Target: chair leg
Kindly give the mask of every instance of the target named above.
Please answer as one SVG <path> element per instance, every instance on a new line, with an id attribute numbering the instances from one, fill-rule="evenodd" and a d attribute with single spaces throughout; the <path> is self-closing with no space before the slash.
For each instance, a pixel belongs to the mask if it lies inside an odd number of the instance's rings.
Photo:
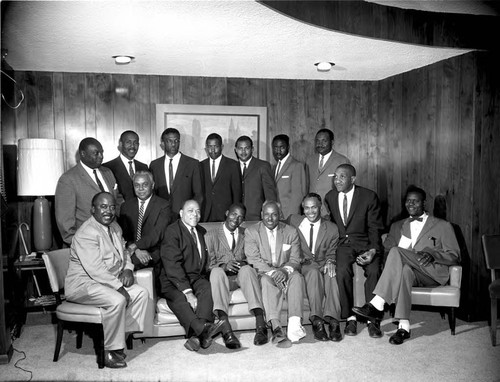
<path id="1" fill-rule="evenodd" d="M 450 308 L 448 319 L 449 317 L 449 323 L 452 335 L 455 335 L 456 319 L 455 312 L 455 308 L 453 307 Z"/>
<path id="2" fill-rule="evenodd" d="M 54 353 L 53 362 L 57 362 L 58 360 L 59 355 L 61 346 L 64 328 L 64 325 L 62 321 L 60 319 L 58 322 L 57 328 L 57 332 L 56 345 Z"/>
<path id="3" fill-rule="evenodd" d="M 100 369 L 104 368 L 104 334 L 102 325 L 97 325 L 96 330 L 95 328 L 93 337 L 94 343 L 94 347 L 97 357 L 98 368 Z"/>
<path id="4" fill-rule="evenodd" d="M 496 346 L 496 341 L 497 321 L 497 299 L 492 297 L 491 302 L 491 320 L 490 333 L 492 344 L 492 346 Z"/>
<path id="5" fill-rule="evenodd" d="M 79 349 L 82 347 L 83 333 L 83 328 L 77 330 L 77 337 L 76 348 Z"/>
<path id="6" fill-rule="evenodd" d="M 442 320 L 446 319 L 446 314 L 444 309 L 441 309 L 440 312 L 441 319 L 444 319 Z"/>
<path id="7" fill-rule="evenodd" d="M 133 334 L 131 333 L 127 336 L 126 341 L 126 345 L 128 350 L 132 350 L 133 348 Z"/>

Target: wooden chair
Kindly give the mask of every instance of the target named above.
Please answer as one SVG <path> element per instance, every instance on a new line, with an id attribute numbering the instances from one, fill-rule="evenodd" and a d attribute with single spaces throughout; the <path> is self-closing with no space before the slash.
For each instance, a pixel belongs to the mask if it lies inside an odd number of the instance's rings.
<path id="1" fill-rule="evenodd" d="M 86 305 L 63 301 L 60 292 L 63 287 L 69 264 L 70 248 L 47 252 L 42 255 L 47 271 L 51 287 L 56 299 L 57 306 L 56 310 L 56 314 L 58 321 L 56 344 L 53 361 L 57 363 L 59 355 L 63 336 L 64 328 L 75 324 L 77 328 L 77 342 L 76 346 L 78 349 L 82 347 L 83 328 L 86 327 L 90 328 L 94 342 L 94 346 L 97 356 L 98 368 L 104 368 L 104 338 L 101 314 L 101 309 L 91 305 Z"/>
<path id="2" fill-rule="evenodd" d="M 482 235 L 482 245 L 487 269 L 491 270 L 491 283 L 489 286 L 489 291 L 491 302 L 491 317 L 490 332 L 492 345 L 496 346 L 497 316 L 497 301 L 500 297 L 500 279 L 497 275 L 497 271 L 500 270 L 500 235 Z"/>

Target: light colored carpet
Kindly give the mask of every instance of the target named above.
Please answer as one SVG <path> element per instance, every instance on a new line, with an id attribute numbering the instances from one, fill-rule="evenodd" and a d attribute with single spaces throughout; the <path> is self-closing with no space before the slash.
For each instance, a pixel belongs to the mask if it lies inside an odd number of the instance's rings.
<path id="1" fill-rule="evenodd" d="M 134 349 L 127 352 L 127 369 L 98 369 L 90 338 L 84 337 L 83 347 L 76 350 L 76 339 L 73 333 L 65 331 L 60 358 L 56 364 L 52 362 L 55 340 L 55 325 L 25 326 L 21 337 L 13 343 L 15 348 L 26 352 L 27 360 L 20 361 L 18 365 L 33 372 L 33 380 L 126 381 L 341 381 L 500 381 L 500 346 L 492 347 L 486 322 L 468 323 L 458 320 L 455 337 L 450 334 L 447 320 L 442 320 L 437 312 L 413 311 L 412 338 L 399 347 L 388 344 L 388 336 L 395 332 L 396 327 L 389 318 L 382 322 L 384 337 L 380 339 L 369 339 L 365 325 L 358 325 L 359 336 L 346 338 L 340 343 L 314 341 L 310 325 L 306 326 L 307 337 L 288 349 L 281 349 L 269 344 L 259 347 L 253 345 L 253 332 L 236 332 L 244 347 L 236 352 L 225 349 L 220 335 L 210 348 L 196 353 L 188 352 L 183 346 L 185 340 L 181 337 L 158 339 L 148 339 L 144 344 L 139 340 L 134 340 Z M 0 380 L 29 380 L 29 374 L 14 367 L 14 363 L 22 357 L 16 351 L 9 365 L 0 365 Z"/>

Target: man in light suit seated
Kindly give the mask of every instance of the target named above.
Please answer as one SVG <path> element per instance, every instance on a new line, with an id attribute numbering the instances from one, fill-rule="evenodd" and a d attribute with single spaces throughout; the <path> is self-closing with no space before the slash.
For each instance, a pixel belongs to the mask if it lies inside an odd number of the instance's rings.
<path id="1" fill-rule="evenodd" d="M 248 303 L 249 310 L 256 318 L 256 333 L 254 340 L 254 345 L 262 345 L 268 342 L 267 329 L 264 318 L 261 289 L 257 274 L 254 268 L 249 266 L 244 252 L 244 245 L 245 229 L 239 226 L 244 221 L 246 210 L 245 206 L 239 202 L 231 205 L 225 214 L 226 219 L 217 230 L 212 230 L 206 234 L 206 242 L 210 258 L 210 281 L 214 303 L 214 311 L 220 319 L 227 318 L 231 291 L 240 287 Z M 241 347 L 239 340 L 234 334 L 228 320 L 227 325 L 221 329 L 225 346 L 231 349 L 236 349 Z"/>
<path id="2" fill-rule="evenodd" d="M 301 319 L 303 311 L 303 296 L 304 280 L 300 270 L 300 241 L 297 229 L 278 220 L 281 214 L 279 203 L 272 201 L 265 201 L 262 207 L 261 221 L 247 228 L 245 234 L 245 250 L 249 263 L 258 271 L 261 282 L 263 303 L 267 320 L 272 326 L 272 343 L 282 347 L 292 346 L 290 342 L 297 342 L 307 334 L 301 324 Z M 287 333 L 288 341 L 281 327 L 280 317 L 284 297 L 288 301 L 288 326 Z"/>
<path id="3" fill-rule="evenodd" d="M 337 342 L 342 340 L 339 322 L 341 310 L 339 292 L 336 277 L 336 251 L 339 239 L 339 231 L 335 224 L 321 217 L 321 197 L 315 193 L 309 193 L 303 198 L 302 205 L 305 216 L 297 215 L 291 215 L 288 220 L 291 225 L 297 228 L 300 237 L 302 257 L 302 273 L 304 277 L 311 313 L 310 320 L 312 324 L 315 339 L 321 341 L 331 340 Z M 328 323 L 329 334 L 325 331 L 324 322 Z"/>
<path id="4" fill-rule="evenodd" d="M 126 339 L 126 333 L 139 332 L 144 331 L 144 325 L 148 293 L 146 289 L 134 283 L 133 266 L 128 252 L 124 248 L 124 242 L 121 229 L 115 221 L 115 200 L 113 196 L 105 191 L 95 195 L 92 200 L 91 217 L 81 225 L 75 234 L 72 241 L 68 271 L 65 282 L 65 291 L 67 300 L 75 303 L 93 305 L 101 308 L 104 335 L 105 367 L 120 368 L 126 367 L 124 348 Z"/>
<path id="5" fill-rule="evenodd" d="M 384 243 L 385 247 L 390 249 L 382 274 L 374 290 L 374 296 L 370 302 L 361 307 L 354 307 L 353 311 L 358 315 L 373 320 L 382 320 L 384 304 L 396 304 L 394 317 L 399 320 L 398 330 L 390 337 L 389 342 L 395 345 L 401 344 L 411 336 L 409 318 L 411 310 L 411 294 L 412 286 L 423 286 L 432 287 L 446 284 L 449 279 L 449 266 L 455 265 L 460 262 L 460 249 L 453 228 L 449 222 L 437 218 L 425 213 L 426 192 L 418 187 L 410 186 L 407 191 L 405 205 L 410 217 L 393 223 L 388 236 Z"/>

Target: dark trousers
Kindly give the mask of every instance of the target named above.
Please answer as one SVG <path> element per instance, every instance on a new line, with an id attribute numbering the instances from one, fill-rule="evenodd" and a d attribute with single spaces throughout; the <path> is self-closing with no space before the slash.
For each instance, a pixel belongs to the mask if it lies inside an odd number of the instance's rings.
<path id="1" fill-rule="evenodd" d="M 194 311 L 188 302 L 184 293 L 178 290 L 174 285 L 169 282 L 166 283 L 163 293 L 169 307 L 178 319 L 180 323 L 184 328 L 188 337 L 193 334 L 200 335 L 191 330 L 191 325 L 194 320 L 199 319 L 210 322 L 214 322 L 213 311 L 213 302 L 210 283 L 206 278 L 200 278 L 191 285 L 193 292 L 198 301 L 196 311 Z"/>
<path id="2" fill-rule="evenodd" d="M 363 253 L 365 251 L 356 251 L 348 244 L 342 244 L 337 249 L 337 264 L 336 269 L 341 308 L 341 318 L 345 319 L 352 315 L 353 299 L 353 279 L 354 275 L 353 266 L 357 256 Z M 376 255 L 370 264 L 363 266 L 364 274 L 366 278 L 365 285 L 364 284 L 366 302 L 370 301 L 373 296 L 373 292 L 381 273 L 381 257 Z"/>

